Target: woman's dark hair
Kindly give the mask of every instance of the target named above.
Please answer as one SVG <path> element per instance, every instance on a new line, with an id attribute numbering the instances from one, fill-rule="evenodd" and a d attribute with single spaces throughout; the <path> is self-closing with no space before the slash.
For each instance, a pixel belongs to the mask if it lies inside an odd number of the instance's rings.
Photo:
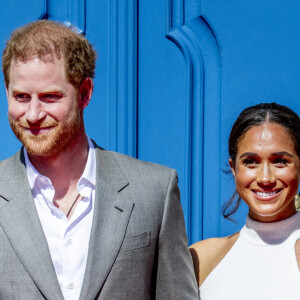
<path id="1" fill-rule="evenodd" d="M 238 149 L 238 144 L 248 130 L 254 126 L 257 126 L 266 123 L 275 123 L 284 127 L 294 142 L 295 150 L 300 159 L 300 119 L 297 114 L 288 107 L 274 103 L 262 103 L 247 108 L 242 111 L 233 125 L 228 142 L 229 150 L 229 155 L 232 160 L 233 167 L 235 167 L 236 157 Z M 224 204 L 222 211 L 223 216 L 228 219 L 237 211 L 241 200 L 236 190 L 231 198 Z"/>

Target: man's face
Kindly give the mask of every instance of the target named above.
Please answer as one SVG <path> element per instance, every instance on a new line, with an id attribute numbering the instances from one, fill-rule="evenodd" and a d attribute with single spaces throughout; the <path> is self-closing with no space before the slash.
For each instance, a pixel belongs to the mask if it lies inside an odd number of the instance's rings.
<path id="1" fill-rule="evenodd" d="M 22 143 L 25 147 L 30 155 L 46 157 L 52 157 L 68 149 L 68 147 L 72 142 L 76 141 L 76 137 L 83 127 L 77 100 L 77 92 L 73 85 L 69 83 L 66 77 L 63 60 L 54 59 L 42 60 L 36 58 L 26 62 L 13 61 L 10 72 L 10 83 L 7 88 L 8 108 L 9 121 L 12 129 L 16 136 Z"/>

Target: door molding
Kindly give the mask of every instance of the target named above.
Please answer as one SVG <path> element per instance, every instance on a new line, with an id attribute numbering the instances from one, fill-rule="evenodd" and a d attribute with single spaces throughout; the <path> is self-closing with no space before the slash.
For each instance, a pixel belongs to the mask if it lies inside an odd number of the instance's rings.
<path id="1" fill-rule="evenodd" d="M 220 150 L 221 129 L 218 121 L 221 115 L 221 100 L 222 96 L 221 87 L 221 58 L 219 42 L 212 27 L 201 13 L 201 4 L 199 0 L 167 0 L 167 32 L 166 37 L 177 45 L 185 59 L 187 72 L 185 106 L 185 124 L 184 187 L 182 194 L 182 203 L 185 214 L 188 236 L 191 243 L 202 239 L 205 234 L 204 224 L 210 224 L 210 227 L 219 228 L 219 226 L 212 226 L 212 222 L 219 222 L 219 216 L 215 218 L 216 210 L 220 211 L 220 175 L 221 171 Z M 214 128 L 205 128 L 206 118 L 215 118 Z M 188 1 L 189 10 L 185 10 Z M 214 135 L 210 136 L 213 129 Z M 210 222 L 205 221 L 210 218 Z"/>

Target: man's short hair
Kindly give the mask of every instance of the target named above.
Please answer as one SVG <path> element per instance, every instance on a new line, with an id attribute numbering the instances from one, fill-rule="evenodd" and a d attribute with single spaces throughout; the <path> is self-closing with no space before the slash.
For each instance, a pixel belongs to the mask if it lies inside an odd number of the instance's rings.
<path id="1" fill-rule="evenodd" d="M 6 43 L 6 47 L 3 53 L 2 62 L 2 66 L 6 87 L 8 88 L 9 84 L 11 67 L 12 61 L 20 61 L 25 62 L 37 57 L 42 60 L 46 58 L 55 56 L 59 59 L 63 58 L 65 66 L 66 75 L 68 80 L 77 89 L 86 77 L 94 78 L 95 71 L 96 53 L 93 47 L 83 35 L 77 32 L 72 28 L 68 27 L 61 23 L 55 21 L 45 20 L 40 20 L 28 24 L 15 30 L 11 35 L 10 40 Z"/>

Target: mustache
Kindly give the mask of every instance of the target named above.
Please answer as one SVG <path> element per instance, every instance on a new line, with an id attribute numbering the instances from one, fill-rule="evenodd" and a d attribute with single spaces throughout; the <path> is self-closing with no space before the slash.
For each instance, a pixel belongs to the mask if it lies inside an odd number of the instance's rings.
<path id="1" fill-rule="evenodd" d="M 57 126 L 58 122 L 56 120 L 50 119 L 52 120 L 47 120 L 39 121 L 35 123 L 31 123 L 29 122 L 24 118 L 22 118 L 17 121 L 15 121 L 10 115 L 9 118 L 10 123 L 14 123 L 18 125 L 20 127 L 31 129 L 37 129 L 44 128 L 53 127 Z"/>

